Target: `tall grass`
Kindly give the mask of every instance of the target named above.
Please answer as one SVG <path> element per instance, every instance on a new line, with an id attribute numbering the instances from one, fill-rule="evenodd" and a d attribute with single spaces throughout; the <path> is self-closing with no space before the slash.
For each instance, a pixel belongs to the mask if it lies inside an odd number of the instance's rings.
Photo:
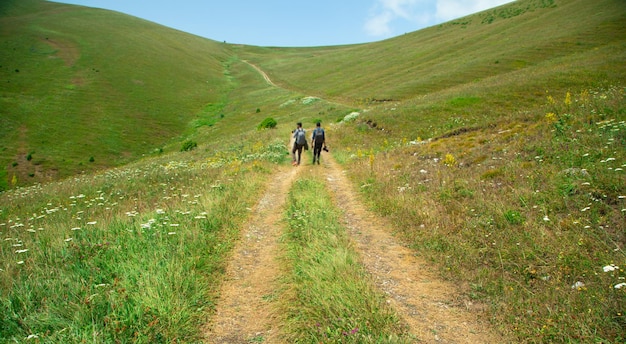
<path id="1" fill-rule="evenodd" d="M 340 212 L 331 201 L 328 191 L 324 187 L 323 181 L 318 178 L 305 178 L 297 181 L 289 193 L 287 217 L 289 227 L 286 236 L 285 262 L 287 271 L 284 280 L 285 289 L 281 298 L 281 317 L 285 327 L 283 331 L 286 342 L 366 343 L 409 342 L 406 329 L 386 303 L 384 299 L 364 270 L 344 228 L 340 224 Z"/>
<path id="2" fill-rule="evenodd" d="M 262 191 L 276 156 L 271 145 L 237 148 L 237 155 L 222 153 L 219 158 L 204 155 L 176 154 L 91 176 L 87 176 L 41 186 L 16 189 L 2 194 L 0 213 L 0 342 L 21 341 L 31 337 L 43 342 L 187 342 L 201 340 L 201 330 L 214 306 L 216 289 L 222 281 L 225 261 L 250 207 Z"/>
<path id="3" fill-rule="evenodd" d="M 622 343 L 626 337 L 623 305 L 626 300 L 624 281 L 625 254 L 626 186 L 624 175 L 626 160 L 626 95 L 623 86 L 611 86 L 605 88 L 555 94 L 546 93 L 544 107 L 519 119 L 488 126 L 459 130 L 435 140 L 416 142 L 400 141 L 378 146 L 365 154 L 355 149 L 342 154 L 361 190 L 377 212 L 393 219 L 397 230 L 419 253 L 441 266 L 442 275 L 450 279 L 467 282 L 467 294 L 491 305 L 491 311 L 501 323 L 522 342 L 591 342 Z"/>

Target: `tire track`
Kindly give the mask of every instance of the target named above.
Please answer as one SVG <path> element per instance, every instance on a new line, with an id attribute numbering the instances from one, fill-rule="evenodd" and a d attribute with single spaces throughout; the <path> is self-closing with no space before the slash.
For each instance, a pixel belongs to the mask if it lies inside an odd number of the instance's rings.
<path id="1" fill-rule="evenodd" d="M 509 342 L 501 337 L 484 321 L 480 321 L 481 307 L 461 298 L 453 284 L 443 281 L 432 272 L 429 264 L 416 257 L 414 252 L 404 246 L 390 234 L 393 225 L 369 212 L 361 203 L 347 178 L 338 165 L 329 154 L 325 154 L 323 161 L 326 168 L 326 179 L 334 195 L 336 204 L 344 211 L 344 225 L 350 233 L 362 258 L 362 262 L 379 288 L 387 295 L 387 302 L 392 305 L 400 317 L 409 325 L 410 331 L 421 343 L 504 343 Z"/>
<path id="2" fill-rule="evenodd" d="M 254 208 L 237 244 L 233 250 L 233 255 L 226 269 L 226 277 L 222 286 L 216 310 L 205 334 L 206 342 L 217 344 L 227 343 L 231 344 L 249 343 L 259 339 L 269 343 L 276 334 L 272 331 L 276 328 L 270 301 L 275 291 L 275 278 L 280 274 L 279 265 L 276 259 L 278 255 L 278 242 L 282 232 L 280 224 L 288 192 L 297 175 L 298 169 L 290 168 L 283 168 L 276 173 L 276 177 L 271 181 L 264 195 Z"/>

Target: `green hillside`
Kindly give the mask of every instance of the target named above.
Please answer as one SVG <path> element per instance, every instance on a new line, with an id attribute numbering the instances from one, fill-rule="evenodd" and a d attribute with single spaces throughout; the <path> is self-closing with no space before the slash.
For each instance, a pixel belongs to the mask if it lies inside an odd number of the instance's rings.
<path id="1" fill-rule="evenodd" d="M 386 230 L 431 265 L 437 276 L 457 286 L 459 298 L 447 306 L 475 310 L 483 321 L 513 343 L 623 343 L 626 339 L 626 174 L 626 3 L 622 0 L 522 0 L 402 36 L 369 44 L 300 48 L 261 47 L 218 43 L 114 12 L 33 0 L 0 2 L 0 190 L 0 295 L 0 343 L 39 338 L 44 342 L 108 341 L 113 342 L 195 342 L 203 339 L 205 323 L 214 316 L 220 285 L 228 282 L 224 271 L 251 208 L 259 202 L 262 192 L 290 170 L 285 145 L 296 122 L 301 121 L 308 130 L 320 119 L 326 130 L 330 153 L 324 153 L 318 173 L 310 173 L 308 153 L 283 208 L 271 211 L 294 230 L 277 241 L 295 251 L 279 259 L 283 264 L 325 266 L 336 273 L 329 254 L 318 254 L 304 232 L 337 233 L 315 239 L 335 241 L 323 247 L 341 252 L 354 249 L 340 222 L 343 210 L 328 182 L 326 158 L 335 160 L 353 185 L 365 207 L 391 224 Z M 279 331 L 283 338 L 301 338 L 319 319 L 343 341 L 341 327 L 352 321 L 349 304 L 369 305 L 360 313 L 373 316 L 387 296 L 345 290 L 368 290 L 367 277 L 354 277 L 365 284 L 356 289 L 337 284 L 332 300 L 320 299 L 310 318 L 293 316 Z M 384 317 L 359 323 L 364 342 L 409 341 L 404 324 L 382 306 Z M 307 285 L 306 272 L 285 267 L 278 279 L 281 289 L 263 297 L 264 302 L 282 301 L 281 308 L 298 314 L 301 299 L 280 293 Z M 269 116 L 279 123 L 274 130 L 259 130 L 258 125 Z M 350 259 L 350 271 L 362 276 L 358 259 Z M 197 149 L 181 152 L 183 142 L 197 143 Z M 307 249 L 315 259 L 302 260 L 299 249 Z M 324 292 L 326 280 L 314 286 Z"/>
<path id="2" fill-rule="evenodd" d="M 231 85 L 223 72 L 223 64 L 228 58 L 227 50 L 221 44 L 121 14 L 100 10 L 30 0 L 5 3 L 0 23 L 0 76 L 2 80 L 0 126 L 1 166 L 7 170 L 6 178 L 17 175 L 18 185 L 61 178 L 81 172 L 129 162 L 164 146 L 167 142 L 188 132 L 196 125 L 212 122 L 220 113 L 221 104 Z"/>

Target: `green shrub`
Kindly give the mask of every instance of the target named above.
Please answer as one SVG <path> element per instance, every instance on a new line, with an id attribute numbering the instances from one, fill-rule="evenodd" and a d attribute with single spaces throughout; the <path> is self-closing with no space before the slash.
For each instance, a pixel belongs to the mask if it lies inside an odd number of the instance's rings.
<path id="1" fill-rule="evenodd" d="M 191 140 L 188 140 L 184 142 L 182 146 L 181 151 L 189 151 L 194 149 L 197 147 L 197 143 L 195 141 Z"/>
<path id="2" fill-rule="evenodd" d="M 271 129 L 276 127 L 277 125 L 277 124 L 276 120 L 270 117 L 267 118 L 266 118 L 259 124 L 258 128 L 259 130 L 264 129 Z"/>

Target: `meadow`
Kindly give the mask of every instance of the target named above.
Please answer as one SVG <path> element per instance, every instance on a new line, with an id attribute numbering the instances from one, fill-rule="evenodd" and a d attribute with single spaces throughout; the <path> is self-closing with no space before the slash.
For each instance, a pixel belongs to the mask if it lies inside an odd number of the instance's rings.
<path id="1" fill-rule="evenodd" d="M 12 0 L 0 4 L 0 208 L 0 342 L 201 342 L 203 327 L 212 317 L 232 247 L 239 241 L 240 228 L 278 168 L 288 163 L 286 140 L 298 120 L 308 129 L 320 119 L 327 132 L 328 146 L 370 211 L 394 224 L 388 229 L 468 299 L 485 307 L 485 320 L 514 343 L 623 343 L 626 339 L 626 254 L 626 88 L 625 7 L 622 0 L 519 0 L 498 8 L 380 42 L 334 47 L 287 48 L 232 45 L 197 37 L 118 13 L 33 0 Z M 413 339 L 370 281 L 341 222 L 341 204 L 333 204 L 322 176 L 298 178 L 288 196 L 284 225 L 281 288 L 275 293 L 283 337 L 306 342 L 409 342 Z M 275 129 L 257 129 L 268 117 L 277 121 Z M 276 86 L 269 84 L 249 62 L 266 72 Z M 309 312 L 297 311 L 305 303 Z"/>
<path id="2" fill-rule="evenodd" d="M 35 339 L 45 342 L 163 342 L 199 340 L 202 335 L 201 328 L 214 306 L 216 289 L 221 280 L 226 259 L 234 241 L 238 239 L 239 228 L 270 174 L 271 165 L 284 160 L 284 143 L 259 145 L 232 153 L 224 153 L 206 158 L 172 156 L 111 170 L 92 176 L 72 178 L 44 186 L 16 189 L 2 194 L 0 229 L 3 239 L 0 245 L 2 285 L 3 290 L 0 335 L 1 341 Z"/>

